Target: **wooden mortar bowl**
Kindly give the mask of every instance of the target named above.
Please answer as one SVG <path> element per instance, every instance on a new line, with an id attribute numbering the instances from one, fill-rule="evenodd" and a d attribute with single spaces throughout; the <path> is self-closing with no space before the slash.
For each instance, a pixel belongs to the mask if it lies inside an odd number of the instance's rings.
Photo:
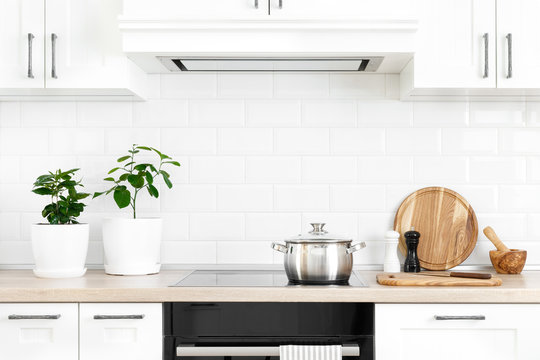
<path id="1" fill-rule="evenodd" d="M 507 251 L 491 250 L 489 253 L 491 262 L 497 273 L 506 274 L 520 274 L 525 264 L 527 255 L 527 251 L 523 250 L 514 249 L 510 249 Z"/>

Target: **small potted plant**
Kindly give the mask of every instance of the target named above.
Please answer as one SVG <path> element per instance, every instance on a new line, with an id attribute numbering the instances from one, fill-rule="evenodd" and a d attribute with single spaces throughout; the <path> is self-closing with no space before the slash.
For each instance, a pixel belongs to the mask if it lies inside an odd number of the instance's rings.
<path id="1" fill-rule="evenodd" d="M 89 237 L 89 224 L 81 224 L 76 220 L 84 210 L 85 204 L 78 202 L 91 194 L 78 192 L 76 187 L 82 187 L 81 182 L 73 179 L 74 175 L 79 169 L 72 169 L 67 171 L 58 170 L 38 177 L 34 183 L 33 192 L 39 195 L 50 196 L 51 202 L 45 206 L 42 212 L 42 216 L 47 219 L 48 223 L 33 224 L 31 230 L 32 249 L 35 261 L 34 274 L 39 277 L 50 278 L 62 278 L 83 276 L 86 271 L 85 264 L 87 254 Z"/>
<path id="2" fill-rule="evenodd" d="M 168 166 L 181 166 L 178 162 L 154 148 L 134 144 L 128 154 L 117 159 L 120 165 L 110 170 L 108 174 L 119 173 L 118 178 L 108 177 L 103 180 L 114 183 L 107 191 L 94 193 L 94 198 L 104 194 L 113 194 L 113 199 L 120 209 L 130 207 L 132 211 L 132 218 L 117 218 L 103 219 L 103 240 L 105 260 L 105 273 L 113 275 L 142 275 L 158 273 L 161 267 L 160 260 L 162 229 L 162 218 L 137 218 L 137 198 L 140 192 L 146 190 L 152 198 L 159 198 L 159 191 L 155 184 L 156 178 L 162 178 L 168 188 L 172 188 L 169 173 L 163 169 Z M 141 151 L 154 153 L 159 159 L 159 163 L 137 163 L 135 158 Z"/>

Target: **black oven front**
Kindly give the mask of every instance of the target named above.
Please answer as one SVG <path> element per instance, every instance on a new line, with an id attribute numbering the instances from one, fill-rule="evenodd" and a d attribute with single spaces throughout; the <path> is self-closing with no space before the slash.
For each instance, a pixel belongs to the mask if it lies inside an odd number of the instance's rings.
<path id="1" fill-rule="evenodd" d="M 374 304 L 369 303 L 176 303 L 164 303 L 164 360 L 278 360 L 280 345 L 342 345 L 342 357 L 350 360 L 374 360 Z"/>

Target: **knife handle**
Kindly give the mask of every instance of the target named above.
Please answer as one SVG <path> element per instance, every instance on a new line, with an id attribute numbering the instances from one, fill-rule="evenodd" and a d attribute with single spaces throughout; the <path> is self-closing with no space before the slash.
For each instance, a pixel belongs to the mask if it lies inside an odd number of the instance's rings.
<path id="1" fill-rule="evenodd" d="M 491 279 L 492 275 L 491 274 L 481 273 L 458 272 L 450 272 L 450 276 L 453 277 L 467 278 L 484 279 Z"/>

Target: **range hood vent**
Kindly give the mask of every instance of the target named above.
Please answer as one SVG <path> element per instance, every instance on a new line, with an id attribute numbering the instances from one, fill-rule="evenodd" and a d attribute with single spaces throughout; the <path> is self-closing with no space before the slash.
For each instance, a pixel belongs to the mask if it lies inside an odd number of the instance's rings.
<path id="1" fill-rule="evenodd" d="M 346 58 L 222 58 L 163 56 L 158 56 L 158 58 L 167 69 L 172 72 L 199 72 L 214 71 L 225 72 L 229 71 L 240 72 L 337 72 L 376 72 L 384 58 L 383 56 Z"/>

